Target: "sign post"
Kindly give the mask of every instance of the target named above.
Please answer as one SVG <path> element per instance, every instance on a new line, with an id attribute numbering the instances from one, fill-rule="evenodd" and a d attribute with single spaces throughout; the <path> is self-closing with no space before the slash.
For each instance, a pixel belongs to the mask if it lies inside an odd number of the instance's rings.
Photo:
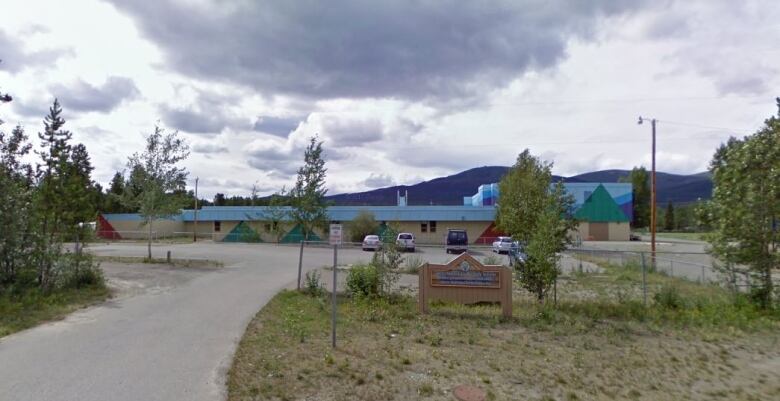
<path id="1" fill-rule="evenodd" d="M 329 243 L 333 246 L 334 254 L 333 268 L 332 299 L 332 347 L 336 348 L 336 328 L 337 306 L 337 298 L 336 294 L 337 288 L 337 260 L 338 246 L 342 244 L 342 224 L 331 224 L 329 232 Z"/>

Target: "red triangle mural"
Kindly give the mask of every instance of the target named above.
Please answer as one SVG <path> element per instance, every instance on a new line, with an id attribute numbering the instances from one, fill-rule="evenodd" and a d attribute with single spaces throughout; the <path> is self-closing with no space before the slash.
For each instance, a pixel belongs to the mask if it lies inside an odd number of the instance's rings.
<path id="1" fill-rule="evenodd" d="M 502 236 L 506 236 L 506 234 L 502 232 L 497 229 L 494 222 L 491 223 L 480 236 L 475 242 L 475 244 L 491 244 L 495 241 L 496 237 Z"/>
<path id="2" fill-rule="evenodd" d="M 97 236 L 101 238 L 108 239 L 116 240 L 121 239 L 121 236 L 108 221 L 102 214 L 98 214 L 98 221 Z"/>

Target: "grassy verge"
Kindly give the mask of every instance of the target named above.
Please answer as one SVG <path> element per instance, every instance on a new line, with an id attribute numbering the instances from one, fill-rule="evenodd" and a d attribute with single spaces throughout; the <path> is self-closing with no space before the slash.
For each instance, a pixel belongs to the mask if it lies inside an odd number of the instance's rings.
<path id="1" fill-rule="evenodd" d="M 4 295 L 0 297 L 0 337 L 29 328 L 47 321 L 61 319 L 71 312 L 102 301 L 110 296 L 110 290 L 103 286 L 97 286 L 78 289 L 64 290 L 45 295 L 36 290 L 30 290 L 21 295 L 15 296 Z"/>
<path id="2" fill-rule="evenodd" d="M 699 232 L 695 232 L 691 233 L 687 232 L 659 232 L 656 234 L 659 239 L 675 239 L 697 241 L 705 241 L 704 236 L 709 233 Z M 649 235 L 649 232 L 643 232 L 642 235 Z"/>
<path id="3" fill-rule="evenodd" d="M 451 388 L 464 383 L 482 388 L 492 400 L 660 399 L 723 400 L 777 399 L 780 395 L 780 315 L 760 311 L 718 287 L 697 284 L 657 274 L 649 274 L 650 291 L 647 308 L 642 304 L 640 272 L 607 266 L 603 274 L 573 275 L 558 283 L 558 306 L 537 304 L 526 292 L 516 291 L 513 319 L 503 320 L 496 306 L 435 304 L 430 315 L 418 315 L 414 298 L 404 297 L 391 301 L 339 299 L 338 349 L 330 348 L 330 309 L 328 299 L 287 291 L 280 293 L 252 320 L 238 348 L 228 380 L 229 400 L 282 400 L 305 399 L 330 400 L 402 400 L 415 399 L 452 400 Z"/>
<path id="4" fill-rule="evenodd" d="M 155 258 L 149 259 L 145 257 L 125 256 L 94 256 L 94 260 L 102 262 L 127 263 L 169 264 L 165 258 Z M 184 259 L 172 258 L 170 264 L 176 267 L 192 267 L 197 268 L 201 267 L 220 268 L 224 266 L 223 262 L 206 259 Z"/>

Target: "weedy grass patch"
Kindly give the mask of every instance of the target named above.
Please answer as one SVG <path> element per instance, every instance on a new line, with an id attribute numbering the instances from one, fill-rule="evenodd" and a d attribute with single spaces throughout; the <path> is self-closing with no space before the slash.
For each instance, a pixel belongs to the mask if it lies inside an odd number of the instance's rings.
<path id="1" fill-rule="evenodd" d="M 29 289 L 20 294 L 8 294 L 0 295 L 0 337 L 8 335 L 34 326 L 47 321 L 57 320 L 76 310 L 101 302 L 110 296 L 110 290 L 101 284 L 75 289 L 64 289 L 45 294 L 36 289 Z"/>
<path id="2" fill-rule="evenodd" d="M 410 296 L 338 298 L 338 348 L 330 347 L 330 299 L 287 290 L 277 295 L 253 320 L 240 344 L 228 378 L 229 400 L 282 400 L 305 399 L 330 400 L 405 400 L 414 399 L 451 400 L 453 387 L 464 384 L 482 388 L 491 400 L 529 399 L 586 400 L 682 399 L 701 400 L 716 398 L 740 400 L 778 398 L 780 394 L 780 326 L 777 314 L 759 311 L 718 287 L 687 282 L 657 274 L 649 274 L 648 306 L 643 305 L 641 287 L 637 293 L 635 271 L 607 266 L 603 273 L 566 276 L 558 285 L 558 302 L 538 303 L 532 295 L 519 290 L 515 294 L 513 318 L 502 319 L 499 306 L 433 303 L 429 315 L 418 315 L 416 299 Z"/>

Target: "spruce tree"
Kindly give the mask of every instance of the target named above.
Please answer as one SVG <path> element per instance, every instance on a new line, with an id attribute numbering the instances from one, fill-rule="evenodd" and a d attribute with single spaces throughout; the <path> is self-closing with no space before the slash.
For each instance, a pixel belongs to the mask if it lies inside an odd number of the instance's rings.
<path id="1" fill-rule="evenodd" d="M 669 231 L 673 231 L 675 228 L 675 222 L 674 207 L 672 203 L 668 202 L 665 213 L 664 218 L 664 230 Z"/>

